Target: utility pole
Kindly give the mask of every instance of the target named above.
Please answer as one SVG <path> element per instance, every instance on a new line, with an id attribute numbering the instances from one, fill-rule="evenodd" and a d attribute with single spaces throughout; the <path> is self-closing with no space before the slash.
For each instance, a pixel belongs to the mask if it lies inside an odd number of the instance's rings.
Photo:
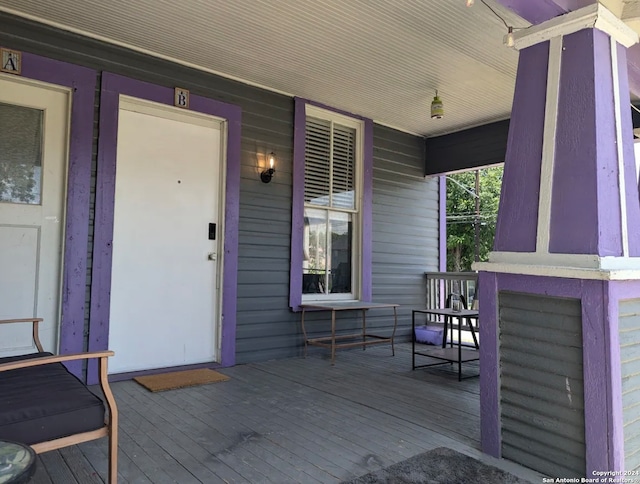
<path id="1" fill-rule="evenodd" d="M 475 244 L 474 255 L 474 259 L 477 263 L 479 260 L 479 254 L 480 232 L 480 197 L 479 170 L 475 170 L 475 210 L 474 233 Z"/>

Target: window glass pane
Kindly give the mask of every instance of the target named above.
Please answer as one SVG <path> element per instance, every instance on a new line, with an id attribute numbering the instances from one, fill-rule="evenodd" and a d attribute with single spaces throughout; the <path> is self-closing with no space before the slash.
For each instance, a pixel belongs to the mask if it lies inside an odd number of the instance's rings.
<path id="1" fill-rule="evenodd" d="M 330 239 L 331 244 L 329 265 L 331 270 L 330 285 L 330 293 L 351 293 L 352 287 L 352 215 L 348 213 L 330 212 L 329 217 Z"/>
<path id="2" fill-rule="evenodd" d="M 43 111 L 35 109 L 0 103 L 0 202 L 35 204 L 41 204 L 42 158 L 42 141 Z"/>
<path id="3" fill-rule="evenodd" d="M 331 152 L 331 125 L 329 121 L 308 117 L 306 123 L 305 171 L 305 202 L 320 206 L 329 206 L 330 174 Z"/>
<path id="4" fill-rule="evenodd" d="M 327 252 L 326 248 L 327 234 L 327 211 L 319 209 L 307 209 L 305 211 L 305 219 L 303 249 L 304 249 L 303 266 L 303 294 L 326 293 L 327 283 Z"/>
<path id="5" fill-rule="evenodd" d="M 353 209 L 355 208 L 354 186 L 355 182 L 354 174 L 355 160 L 355 150 L 356 130 L 351 128 L 335 124 L 334 127 L 333 150 L 332 195 L 331 207 Z"/>

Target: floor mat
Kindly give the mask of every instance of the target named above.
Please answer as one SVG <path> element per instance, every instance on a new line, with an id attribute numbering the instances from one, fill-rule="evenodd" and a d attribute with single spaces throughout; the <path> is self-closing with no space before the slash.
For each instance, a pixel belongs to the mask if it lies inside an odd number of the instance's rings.
<path id="1" fill-rule="evenodd" d="M 197 369 L 193 370 L 179 371 L 139 377 L 133 378 L 136 382 L 153 392 L 163 391 L 225 381 L 229 380 L 229 377 L 211 369 Z"/>

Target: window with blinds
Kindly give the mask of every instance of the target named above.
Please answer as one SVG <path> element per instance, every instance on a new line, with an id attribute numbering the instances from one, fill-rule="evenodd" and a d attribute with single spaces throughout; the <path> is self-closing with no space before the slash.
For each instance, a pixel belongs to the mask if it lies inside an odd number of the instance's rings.
<path id="1" fill-rule="evenodd" d="M 323 299 L 356 299 L 360 263 L 357 254 L 359 226 L 360 220 L 358 196 L 358 145 L 360 122 L 314 108 L 312 114 L 307 111 L 305 127 L 304 210 L 305 215 L 303 277 L 302 295 L 304 300 Z"/>
<path id="2" fill-rule="evenodd" d="M 305 203 L 316 206 L 348 209 L 355 210 L 355 155 L 356 129 L 341 125 L 328 120 L 307 117 L 306 126 L 305 171 Z"/>

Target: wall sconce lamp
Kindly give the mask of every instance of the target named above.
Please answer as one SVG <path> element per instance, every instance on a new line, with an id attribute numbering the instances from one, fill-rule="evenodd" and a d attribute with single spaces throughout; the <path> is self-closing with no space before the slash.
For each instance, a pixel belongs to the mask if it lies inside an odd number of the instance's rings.
<path id="1" fill-rule="evenodd" d="M 271 181 L 273 176 L 275 172 L 274 163 L 275 165 L 276 156 L 274 152 L 271 152 L 267 157 L 268 165 L 269 163 L 269 168 L 264 170 L 260 175 L 262 182 L 267 183 Z"/>

